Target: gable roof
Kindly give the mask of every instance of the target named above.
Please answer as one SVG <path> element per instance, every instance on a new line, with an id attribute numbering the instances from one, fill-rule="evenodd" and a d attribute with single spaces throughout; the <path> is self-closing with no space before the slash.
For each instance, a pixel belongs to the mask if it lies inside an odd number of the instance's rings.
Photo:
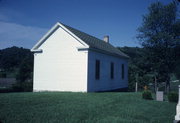
<path id="1" fill-rule="evenodd" d="M 115 54 L 119 56 L 129 58 L 129 56 L 128 56 L 122 52 L 118 49 L 111 45 L 111 44 L 97 38 L 88 34 L 73 28 L 69 26 L 63 24 L 65 27 L 77 36 L 87 44 L 91 47 L 89 48 L 93 48 L 105 51 L 109 53 Z"/>
<path id="2" fill-rule="evenodd" d="M 110 54 L 111 54 L 122 57 L 127 58 L 129 58 L 129 56 L 128 56 L 122 52 L 118 49 L 111 45 L 111 44 L 97 38 L 88 34 L 71 27 L 64 24 L 58 22 L 42 39 L 33 47 L 31 51 L 37 50 L 40 44 L 41 45 L 46 38 L 47 40 L 48 35 L 51 35 L 54 31 L 56 29 L 57 29 L 56 25 L 59 26 L 60 26 L 66 31 L 67 31 L 74 37 L 82 43 L 82 41 L 86 44 L 84 45 L 88 45 L 88 48 L 91 48 L 106 52 Z M 53 29 L 54 27 L 54 30 Z"/>

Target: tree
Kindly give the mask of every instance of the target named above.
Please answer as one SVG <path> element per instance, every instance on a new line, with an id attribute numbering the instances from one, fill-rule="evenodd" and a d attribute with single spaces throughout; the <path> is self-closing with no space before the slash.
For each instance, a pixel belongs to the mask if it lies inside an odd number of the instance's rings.
<path id="1" fill-rule="evenodd" d="M 30 55 L 33 56 L 33 55 L 30 51 L 29 49 L 20 48 L 13 46 L 14 47 L 3 49 L 4 50 L 0 50 L 0 69 L 4 69 L 6 71 L 11 71 L 16 68 L 19 68 L 21 63 L 27 55 L 30 56 Z"/>
<path id="2" fill-rule="evenodd" d="M 33 58 L 32 57 L 34 56 L 30 55 L 27 55 L 24 59 L 20 65 L 18 73 L 16 78 L 19 82 L 23 82 L 32 80 L 32 75 L 33 69 L 32 65 L 33 67 Z"/>
<path id="3" fill-rule="evenodd" d="M 33 67 L 33 56 L 34 55 L 30 54 L 25 57 L 20 65 L 20 67 L 18 73 L 16 77 L 17 82 L 16 85 L 15 83 L 13 87 L 14 91 L 32 91 L 33 85 L 32 81 Z"/>
<path id="4" fill-rule="evenodd" d="M 177 9 L 178 3 L 174 1 L 175 2 L 172 2 L 167 5 L 163 5 L 162 3 L 158 2 L 151 4 L 149 8 L 147 9 L 149 10 L 148 14 L 144 15 L 143 18 L 142 26 L 137 29 L 139 33 L 137 37 L 140 41 L 141 45 L 146 49 L 146 61 L 149 67 L 150 67 L 150 71 L 149 72 L 157 73 L 156 77 L 160 83 L 160 81 L 165 81 L 166 83 L 166 90 L 169 91 L 170 87 L 170 73 L 172 73 L 175 67 L 175 63 L 177 58 L 177 54 L 179 54 L 175 52 L 175 48 L 178 51 L 176 48 L 179 48 L 179 35 L 178 31 L 180 30 L 180 20 L 178 20 L 178 13 L 177 15 L 178 10 Z"/>
<path id="5" fill-rule="evenodd" d="M 148 86 L 151 82 L 152 84 L 152 75 L 151 77 L 149 73 L 146 72 L 149 71 L 149 67 L 145 60 L 144 59 L 145 54 L 146 50 L 144 48 L 134 47 L 118 47 L 118 49 L 125 53 L 130 57 L 128 65 L 129 66 L 128 69 L 128 83 L 129 81 L 128 85 L 129 91 L 135 91 L 135 83 L 138 82 L 138 88 L 139 90 L 143 90 L 145 86 Z"/>

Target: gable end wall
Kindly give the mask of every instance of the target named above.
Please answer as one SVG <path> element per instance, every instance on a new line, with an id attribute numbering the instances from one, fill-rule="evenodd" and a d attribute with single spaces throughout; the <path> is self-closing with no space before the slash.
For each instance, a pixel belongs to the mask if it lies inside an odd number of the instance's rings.
<path id="1" fill-rule="evenodd" d="M 46 41 L 37 49 L 42 49 L 42 53 L 34 53 L 34 71 L 33 90 L 36 91 L 70 91 L 75 92 L 79 91 L 82 92 L 86 92 L 87 90 L 87 51 L 79 51 L 78 52 L 77 47 L 83 47 L 81 43 L 80 43 L 74 38 L 66 32 L 61 28 L 59 27 L 51 36 L 46 39 Z"/>

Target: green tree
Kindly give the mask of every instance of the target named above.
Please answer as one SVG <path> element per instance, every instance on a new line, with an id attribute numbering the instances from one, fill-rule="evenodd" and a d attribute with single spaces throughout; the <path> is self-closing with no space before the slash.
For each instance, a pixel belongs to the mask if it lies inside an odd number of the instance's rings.
<path id="1" fill-rule="evenodd" d="M 177 54 L 179 54 L 175 52 L 175 49 L 179 47 L 179 35 L 178 31 L 180 30 L 180 25 L 177 12 L 178 12 L 177 8 L 178 4 L 177 2 L 172 2 L 167 5 L 163 5 L 162 3 L 158 2 L 157 2 L 150 5 L 148 14 L 144 15 L 143 18 L 142 26 L 138 28 L 139 33 L 137 38 L 139 39 L 141 44 L 146 50 L 146 64 L 148 64 L 151 74 L 152 72 L 157 73 L 157 78 L 159 82 L 161 81 L 165 81 L 166 83 L 166 90 L 169 91 L 170 87 L 170 73 L 172 73 L 175 67 L 175 63 L 177 58 Z"/>
<path id="2" fill-rule="evenodd" d="M 30 51 L 29 49 L 20 48 L 13 46 L 14 47 L 3 49 L 4 50 L 0 50 L 0 69 L 4 69 L 6 71 L 10 71 L 14 69 L 15 68 L 19 68 L 21 63 L 27 55 L 30 56 L 30 55 L 34 56 L 33 55 Z M 31 58 L 33 59 L 33 57 Z"/>
<path id="3" fill-rule="evenodd" d="M 14 91 L 32 91 L 32 87 L 33 85 L 32 81 L 33 67 L 33 58 L 31 57 L 34 57 L 30 54 L 26 56 L 20 65 L 20 66 L 17 76 L 16 75 L 17 82 L 13 87 Z"/>
<path id="4" fill-rule="evenodd" d="M 24 59 L 20 65 L 18 73 L 16 78 L 19 82 L 23 82 L 32 80 L 32 76 L 33 66 L 33 58 L 30 58 L 33 56 L 26 56 L 26 58 L 24 58 Z"/>
<path id="5" fill-rule="evenodd" d="M 138 85 L 138 90 L 143 90 L 144 88 L 144 86 L 148 86 L 149 84 L 153 82 L 152 78 L 147 71 L 150 71 L 149 67 L 144 58 L 146 50 L 144 48 L 134 47 L 118 47 L 118 49 L 122 51 L 128 55 L 130 57 L 128 65 L 129 66 L 128 71 L 128 80 L 129 84 L 128 85 L 129 91 L 135 91 L 135 84 L 137 81 Z"/>

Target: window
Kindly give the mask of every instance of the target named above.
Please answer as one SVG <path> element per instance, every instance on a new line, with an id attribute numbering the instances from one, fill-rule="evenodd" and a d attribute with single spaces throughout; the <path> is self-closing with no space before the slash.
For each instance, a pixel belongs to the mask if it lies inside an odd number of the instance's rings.
<path id="1" fill-rule="evenodd" d="M 124 64 L 122 64 L 122 79 L 124 79 Z"/>
<path id="2" fill-rule="evenodd" d="M 114 64 L 115 63 L 111 62 L 110 71 L 110 75 L 112 80 L 114 77 Z"/>
<path id="3" fill-rule="evenodd" d="M 95 76 L 96 80 L 99 80 L 100 78 L 100 60 L 96 60 L 95 69 Z"/>

